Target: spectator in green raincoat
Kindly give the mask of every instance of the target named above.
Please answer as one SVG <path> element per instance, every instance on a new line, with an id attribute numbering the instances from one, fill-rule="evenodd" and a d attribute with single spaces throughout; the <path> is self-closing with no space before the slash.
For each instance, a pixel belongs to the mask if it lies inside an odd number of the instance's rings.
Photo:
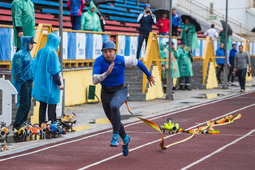
<path id="1" fill-rule="evenodd" d="M 94 1 L 91 1 L 89 6 L 88 11 L 83 14 L 81 20 L 81 30 L 89 31 L 102 32 L 100 20 L 99 16 L 97 14 L 97 9 L 94 3 L 92 2 Z"/>
<path id="2" fill-rule="evenodd" d="M 166 85 L 167 71 L 165 66 L 167 65 L 167 61 L 163 61 L 161 62 L 162 68 L 162 72 L 161 74 L 163 87 L 167 86 Z M 165 59 L 163 60 L 167 59 L 165 48 L 166 47 L 166 43 L 162 41 L 161 41 L 159 45 L 161 59 Z M 165 91 L 165 88 L 164 89 Z"/>
<path id="3" fill-rule="evenodd" d="M 180 39 L 186 43 L 186 46 L 193 50 L 194 49 L 199 49 L 199 46 L 197 36 L 196 29 L 195 25 L 190 22 L 189 19 L 185 19 L 185 23 L 183 27 L 182 26 L 181 36 L 180 34 Z"/>
<path id="4" fill-rule="evenodd" d="M 33 74 L 32 65 L 33 59 L 30 53 L 30 52 L 33 48 L 33 44 L 35 43 L 32 36 L 25 36 L 21 37 L 21 48 L 18 52 L 14 54 L 14 56 L 12 60 L 12 67 L 11 71 L 12 75 L 12 83 L 17 90 L 18 92 L 18 102 L 17 104 L 18 108 L 14 124 L 13 127 L 15 133 L 17 131 L 16 130 L 20 128 L 23 123 L 26 122 L 28 114 L 30 109 L 31 103 L 31 95 L 33 79 Z"/>
<path id="5" fill-rule="evenodd" d="M 175 49 L 174 47 L 174 43 L 172 41 L 172 54 L 174 55 L 171 55 L 171 62 L 172 74 L 172 78 L 179 78 L 180 76 L 178 64 L 177 60 L 178 58 L 178 53 Z M 160 49 L 161 59 L 168 59 L 169 57 L 169 42 L 165 43 L 162 40 L 160 43 Z M 167 61 L 162 61 L 162 79 L 163 85 L 166 85 L 167 76 L 168 68 L 169 70 L 169 65 Z"/>
<path id="6" fill-rule="evenodd" d="M 178 57 L 179 55 L 178 62 L 180 74 L 179 85 L 180 83 L 180 90 L 191 90 L 190 85 L 190 77 L 193 76 L 193 73 L 191 60 L 192 56 L 191 50 L 188 46 L 187 48 L 184 41 L 182 41 L 181 44 L 178 49 Z"/>
<path id="7" fill-rule="evenodd" d="M 226 32 L 224 28 L 219 34 L 220 36 L 219 35 L 220 43 L 226 44 L 225 43 L 225 38 Z M 230 33 L 227 37 L 227 50 L 231 50 L 232 46 L 230 35 Z"/>
<path id="8" fill-rule="evenodd" d="M 34 4 L 29 0 L 13 0 L 12 4 L 11 5 L 12 16 L 13 30 L 14 31 L 13 38 L 13 44 L 16 48 L 17 46 L 17 51 L 21 48 L 21 44 L 20 37 L 25 36 L 34 36 L 35 17 L 34 10 Z"/>
<path id="9" fill-rule="evenodd" d="M 39 121 L 40 125 L 45 122 L 46 112 L 47 104 L 48 106 L 48 119 L 52 121 L 56 121 L 56 107 L 60 100 L 60 90 L 64 90 L 64 86 L 61 83 L 59 74 L 61 70 L 61 67 L 58 56 L 56 51 L 59 45 L 61 39 L 62 38 L 52 33 L 48 35 L 46 46 L 39 50 L 35 58 L 33 63 L 34 79 L 34 84 L 32 92 L 32 96 L 36 101 L 40 102 L 39 115 Z"/>

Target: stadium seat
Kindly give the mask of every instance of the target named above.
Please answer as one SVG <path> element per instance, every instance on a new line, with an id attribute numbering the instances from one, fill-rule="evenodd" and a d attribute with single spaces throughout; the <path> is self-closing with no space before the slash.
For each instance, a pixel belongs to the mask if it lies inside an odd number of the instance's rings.
<path id="1" fill-rule="evenodd" d="M 51 9 L 42 9 L 42 13 L 48 13 L 55 14 L 59 14 L 59 10 Z M 70 11 L 63 11 L 63 15 L 70 15 Z"/>
<path id="2" fill-rule="evenodd" d="M 100 3 L 100 7 L 99 5 L 100 9 L 104 8 L 102 9 L 107 9 L 111 10 L 118 11 L 126 12 L 128 10 L 125 8 L 121 8 L 107 5 L 101 4 Z"/>
<path id="3" fill-rule="evenodd" d="M 0 14 L 0 19 L 1 21 L 5 21 L 12 22 L 12 17 L 10 16 L 1 16 Z"/>
<path id="4" fill-rule="evenodd" d="M 0 9 L 0 14 L 3 15 L 12 15 L 11 10 Z"/>
<path id="5" fill-rule="evenodd" d="M 35 4 L 43 5 L 54 6 L 59 7 L 59 3 L 57 2 L 48 1 L 38 0 L 30 0 Z M 63 7 L 67 7 L 67 4 L 63 3 Z"/>
<path id="6" fill-rule="evenodd" d="M 126 18 L 120 17 L 110 16 L 109 19 L 112 20 L 122 21 L 127 22 L 131 22 L 136 23 L 137 21 L 137 19 Z"/>
<path id="7" fill-rule="evenodd" d="M 101 9 L 101 12 L 104 14 L 121 15 L 119 16 L 128 17 L 136 18 L 139 16 L 136 14 L 127 13 L 123 12 L 115 11 L 103 9 Z"/>
<path id="8" fill-rule="evenodd" d="M 144 7 L 135 6 L 133 5 L 129 5 L 125 4 L 115 3 L 114 5 L 118 7 L 122 7 L 127 8 L 140 10 L 144 10 Z"/>
<path id="9" fill-rule="evenodd" d="M 106 30 L 110 30 L 123 31 L 131 32 L 135 32 L 138 30 L 135 28 L 130 28 L 126 27 L 124 30 L 123 27 L 113 26 L 107 26 L 106 24 L 105 29 Z"/>
<path id="10" fill-rule="evenodd" d="M 0 7 L 3 8 L 9 8 L 10 10 L 11 6 L 11 3 L 6 3 L 0 2 Z"/>
<path id="11" fill-rule="evenodd" d="M 116 25 L 121 26 L 122 24 L 121 23 L 117 21 L 106 20 L 105 19 L 106 25 Z"/>
<path id="12" fill-rule="evenodd" d="M 138 10 L 130 9 L 129 12 L 132 13 L 136 13 L 140 14 L 144 12 L 142 10 Z"/>

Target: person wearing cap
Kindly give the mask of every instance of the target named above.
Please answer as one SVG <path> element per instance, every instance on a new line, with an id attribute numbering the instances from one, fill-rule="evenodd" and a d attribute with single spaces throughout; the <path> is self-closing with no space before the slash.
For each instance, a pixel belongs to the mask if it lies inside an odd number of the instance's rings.
<path id="1" fill-rule="evenodd" d="M 149 36 L 149 34 L 152 30 L 152 25 L 156 25 L 157 24 L 156 20 L 156 16 L 152 13 L 150 4 L 145 4 L 145 8 L 143 13 L 138 16 L 137 21 L 139 24 L 140 22 L 139 35 L 138 44 L 137 55 L 137 59 L 139 59 L 140 55 L 141 48 L 144 41 L 145 40 L 147 45 L 148 38 Z"/>
<path id="2" fill-rule="evenodd" d="M 191 90 L 190 85 L 190 77 L 193 76 L 192 64 L 191 62 L 192 56 L 191 49 L 188 47 L 186 47 L 186 43 L 183 41 L 181 41 L 181 43 L 179 47 L 178 48 L 178 62 L 180 74 L 179 82 L 180 86 L 180 90 Z"/>
<path id="3" fill-rule="evenodd" d="M 20 38 L 23 36 L 34 36 L 35 16 L 34 10 L 34 6 L 33 2 L 30 1 L 32 0 L 13 0 L 12 4 L 11 5 L 12 18 L 13 30 L 13 45 L 18 48 L 15 50 L 18 51 L 21 47 L 21 42 Z"/>
<path id="4" fill-rule="evenodd" d="M 14 54 L 12 61 L 12 67 L 11 71 L 12 79 L 12 83 L 17 90 L 18 92 L 18 102 L 17 104 L 18 108 L 15 120 L 13 127 L 14 131 L 15 131 L 20 128 L 23 123 L 26 122 L 28 114 L 30 109 L 31 103 L 31 95 L 33 79 L 34 73 L 33 75 L 32 65 L 33 59 L 30 53 L 33 48 L 34 43 L 35 43 L 32 36 L 25 36 L 21 37 L 21 48 L 18 52 Z"/>
<path id="5" fill-rule="evenodd" d="M 120 106 L 127 100 L 128 92 L 127 88 L 124 86 L 125 76 L 125 67 L 133 67 L 138 66 L 146 75 L 149 82 L 151 86 L 155 84 L 154 78 L 152 75 L 141 61 L 135 58 L 116 55 L 116 46 L 114 42 L 110 41 L 103 42 L 102 50 L 103 54 L 97 58 L 94 63 L 92 76 L 93 84 L 95 85 L 99 83 L 102 85 L 101 94 L 101 99 L 104 111 L 107 117 L 110 121 L 112 125 L 113 129 L 113 133 L 112 138 L 110 145 L 112 147 L 118 147 L 119 135 L 123 141 L 123 155 L 126 156 L 128 155 L 128 145 L 130 141 L 130 136 L 126 134 L 123 124 L 121 123 Z"/>
<path id="6" fill-rule="evenodd" d="M 191 50 L 198 49 L 199 49 L 199 45 L 196 31 L 196 28 L 194 24 L 190 22 L 190 21 L 187 17 L 184 21 L 184 26 L 183 24 L 182 30 L 180 35 L 180 39 L 185 42 L 186 46 L 190 48 Z"/>
<path id="7" fill-rule="evenodd" d="M 60 80 L 60 75 L 61 67 L 58 56 L 56 51 L 59 45 L 61 39 L 62 38 L 52 33 L 48 35 L 46 46 L 39 50 L 35 58 L 33 63 L 34 79 L 34 84 L 32 92 L 32 96 L 36 101 L 40 102 L 39 115 L 39 121 L 40 125 L 45 122 L 46 110 L 48 104 L 48 119 L 56 122 L 56 107 L 60 100 L 60 90 L 65 89 Z"/>
<path id="8" fill-rule="evenodd" d="M 97 14 L 97 9 L 94 3 L 92 2 L 94 1 L 91 1 L 89 6 L 88 11 L 83 14 L 81 20 L 81 30 L 89 31 L 102 32 L 100 20 L 99 16 Z"/>

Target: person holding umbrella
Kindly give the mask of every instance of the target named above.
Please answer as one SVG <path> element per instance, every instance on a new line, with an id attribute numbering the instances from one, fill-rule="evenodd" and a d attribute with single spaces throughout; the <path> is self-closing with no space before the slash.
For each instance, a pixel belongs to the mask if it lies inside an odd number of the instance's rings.
<path id="1" fill-rule="evenodd" d="M 104 33 L 105 30 L 105 19 L 101 11 L 100 12 L 99 3 L 96 3 L 97 11 L 97 15 L 99 16 L 100 20 L 101 28 Z"/>
<path id="2" fill-rule="evenodd" d="M 197 34 L 196 32 L 201 30 L 201 26 L 200 25 L 196 20 L 196 19 L 189 15 L 182 15 L 182 17 L 181 17 L 184 22 L 184 26 L 182 27 L 181 36 L 180 34 L 180 39 L 185 42 L 186 46 L 190 48 L 191 50 L 198 49 L 199 49 L 198 39 L 197 38 Z"/>
<path id="3" fill-rule="evenodd" d="M 220 20 L 221 24 L 222 24 L 223 30 L 219 33 L 220 43 L 226 44 L 225 43 L 226 28 L 226 22 L 224 20 Z M 229 24 L 228 26 L 227 24 L 228 28 L 227 43 L 227 50 L 230 50 L 232 46 L 231 44 L 231 40 L 230 36 L 231 36 L 233 32 Z"/>

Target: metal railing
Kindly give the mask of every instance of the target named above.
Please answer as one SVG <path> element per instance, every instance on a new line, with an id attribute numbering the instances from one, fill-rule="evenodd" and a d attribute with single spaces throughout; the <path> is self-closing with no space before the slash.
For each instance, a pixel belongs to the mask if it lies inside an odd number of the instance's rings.
<path id="1" fill-rule="evenodd" d="M 221 20 L 225 20 L 225 15 L 221 13 L 214 10 L 210 10 L 209 7 L 206 6 L 194 0 L 178 0 L 176 6 L 181 9 L 185 12 L 190 14 L 195 17 L 202 20 L 203 21 L 208 22 L 209 20 L 209 16 L 215 16 L 218 18 L 215 20 L 210 20 L 210 23 L 212 23 L 218 26 L 218 27 L 222 27 L 220 21 Z M 251 30 L 252 29 L 243 24 L 231 18 L 228 18 L 228 23 L 231 27 L 234 33 L 241 35 L 249 34 Z"/>

